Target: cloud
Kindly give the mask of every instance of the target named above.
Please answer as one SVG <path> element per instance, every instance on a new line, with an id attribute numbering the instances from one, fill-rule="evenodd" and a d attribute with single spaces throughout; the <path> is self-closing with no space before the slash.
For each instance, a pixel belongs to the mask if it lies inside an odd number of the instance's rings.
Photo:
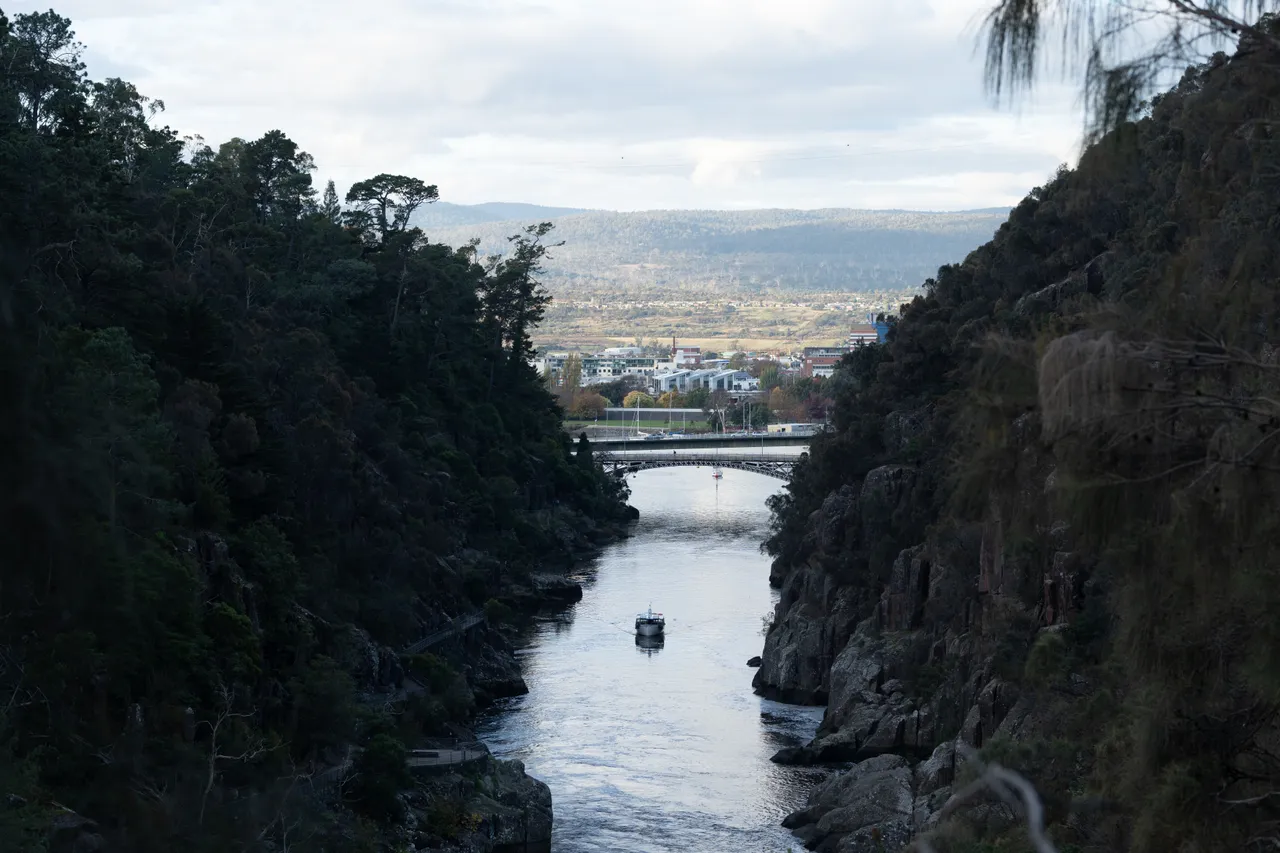
<path id="1" fill-rule="evenodd" d="M 791 206 L 971 207 L 1011 203 L 1071 154 L 1081 126 L 1071 91 L 1050 87 L 1020 115 L 994 110 L 982 92 L 980 62 L 974 56 L 975 20 L 992 0 L 651 0 L 310 0 L 65 0 L 57 10 L 74 19 L 94 76 L 124 76 L 167 105 L 167 123 L 215 142 L 282 129 L 317 158 L 320 179 L 333 177 L 341 186 L 382 170 L 415 174 L 440 185 L 443 198 L 454 201 L 516 200 L 607 208 Z M 9 14 L 48 7 L 44 1 L 6 6 Z"/>

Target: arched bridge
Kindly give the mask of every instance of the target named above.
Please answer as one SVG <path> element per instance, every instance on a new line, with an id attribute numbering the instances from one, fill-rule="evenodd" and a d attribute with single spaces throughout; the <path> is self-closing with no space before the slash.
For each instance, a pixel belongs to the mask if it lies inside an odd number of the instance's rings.
<path id="1" fill-rule="evenodd" d="M 597 453 L 595 457 L 606 471 L 620 477 L 651 469 L 677 467 L 715 467 L 741 470 L 764 475 L 785 481 L 790 479 L 793 466 L 802 455 L 724 455 L 703 452 L 665 455 L 658 453 Z"/>

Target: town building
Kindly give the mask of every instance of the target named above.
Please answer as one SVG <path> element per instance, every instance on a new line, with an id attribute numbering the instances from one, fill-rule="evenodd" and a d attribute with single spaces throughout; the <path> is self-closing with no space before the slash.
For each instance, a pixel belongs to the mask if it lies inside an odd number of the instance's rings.
<path id="1" fill-rule="evenodd" d="M 879 343 L 881 339 L 878 331 L 873 324 L 857 324 L 851 328 L 847 341 L 849 348 L 872 344 Z"/>
<path id="2" fill-rule="evenodd" d="M 669 372 L 655 375 L 653 381 L 653 387 L 656 392 L 663 393 L 674 390 L 680 393 L 690 390 L 689 381 L 690 370 L 676 370 Z"/>
<path id="3" fill-rule="evenodd" d="M 804 435 L 812 435 L 817 431 L 818 427 L 812 423 L 772 423 L 767 425 L 767 433 L 774 433 Z"/>
<path id="4" fill-rule="evenodd" d="M 828 356 L 806 356 L 799 374 L 803 377 L 823 378 L 832 376 L 840 360 L 840 357 Z"/>
<path id="5" fill-rule="evenodd" d="M 875 314 L 868 314 L 866 323 L 858 324 L 852 327 L 847 343 L 850 348 L 873 343 L 885 343 L 889 329 L 889 325 L 883 321 L 877 320 Z"/>
<path id="6" fill-rule="evenodd" d="M 807 360 L 813 358 L 833 358 L 838 359 L 851 350 L 849 346 L 839 345 L 841 346 L 809 347 L 803 348 L 802 359 Z"/>
<path id="7" fill-rule="evenodd" d="M 603 355 L 581 357 L 581 369 L 580 384 L 587 385 L 607 382 L 626 375 L 634 375 L 646 380 L 653 378 L 660 360 L 655 358 L 636 355 Z M 541 374 L 550 373 L 555 384 L 560 384 L 563 379 L 565 365 L 571 355 L 562 353 L 549 355 L 533 362 L 534 368 Z"/>
<path id="8" fill-rule="evenodd" d="M 672 353 L 672 360 L 677 367 L 700 366 L 702 361 L 702 355 L 700 346 L 676 346 L 673 340 Z"/>

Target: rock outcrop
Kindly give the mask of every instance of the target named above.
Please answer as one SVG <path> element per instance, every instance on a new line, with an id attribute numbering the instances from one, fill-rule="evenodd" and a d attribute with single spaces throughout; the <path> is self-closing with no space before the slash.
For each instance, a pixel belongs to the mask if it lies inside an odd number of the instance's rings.
<path id="1" fill-rule="evenodd" d="M 522 853 L 526 849 L 534 853 L 549 853 L 553 818 L 552 794 L 546 784 L 527 775 L 523 762 L 491 759 L 469 766 L 466 772 L 452 772 L 430 778 L 404 797 L 412 811 L 417 831 L 413 833 L 412 843 L 416 849 L 437 849 L 486 853 Z"/>
<path id="2" fill-rule="evenodd" d="M 531 576 L 532 587 L 536 595 L 547 600 L 560 603 L 573 603 L 581 600 L 583 595 L 582 587 L 580 583 L 566 576 L 548 573 L 540 573 Z"/>
<path id="3" fill-rule="evenodd" d="M 985 522 L 925 532 L 918 523 L 921 473 L 909 465 L 887 465 L 870 470 L 861 484 L 834 490 L 810 517 L 800 559 L 785 568 L 776 562 L 770 575 L 780 577 L 781 593 L 754 685 L 761 694 L 787 701 L 826 704 L 823 720 L 811 743 L 779 750 L 775 763 L 848 766 L 814 791 L 806 807 L 788 816 L 785 822 L 809 848 L 836 853 L 898 850 L 916 834 L 933 829 L 952 811 L 962 811 L 974 826 L 1005 827 L 1013 817 L 1005 805 L 988 799 L 965 804 L 953 801 L 959 745 L 978 750 L 996 738 L 1039 737 L 1056 725 L 1032 695 L 998 673 L 998 661 L 1015 640 L 1025 652 L 1037 627 L 1052 626 L 1074 610 L 1090 568 L 1071 549 L 1069 531 L 1047 524 L 1040 548 L 1011 545 L 1001 522 L 1001 508 L 993 503 Z M 886 444 L 907 450 L 928 431 L 927 410 L 885 419 Z M 1028 449 L 1023 467 L 1027 503 L 1043 498 L 1053 465 Z M 1021 429 L 1029 447 L 1036 428 L 1030 423 Z M 906 542 L 890 554 L 886 544 Z"/>
<path id="4" fill-rule="evenodd" d="M 462 662 L 463 671 L 475 697 L 477 707 L 484 708 L 500 698 L 522 695 L 528 692 L 528 687 L 522 676 L 519 663 L 510 645 L 498 631 L 488 630 L 478 637 L 474 649 L 467 654 Z"/>

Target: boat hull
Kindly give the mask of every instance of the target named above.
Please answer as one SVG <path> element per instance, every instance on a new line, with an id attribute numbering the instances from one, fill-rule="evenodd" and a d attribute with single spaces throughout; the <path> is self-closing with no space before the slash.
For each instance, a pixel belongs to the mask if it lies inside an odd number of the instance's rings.
<path id="1" fill-rule="evenodd" d="M 645 623 L 643 622 L 636 625 L 636 633 L 640 636 L 651 637 L 663 635 L 664 625 L 657 623 Z"/>

